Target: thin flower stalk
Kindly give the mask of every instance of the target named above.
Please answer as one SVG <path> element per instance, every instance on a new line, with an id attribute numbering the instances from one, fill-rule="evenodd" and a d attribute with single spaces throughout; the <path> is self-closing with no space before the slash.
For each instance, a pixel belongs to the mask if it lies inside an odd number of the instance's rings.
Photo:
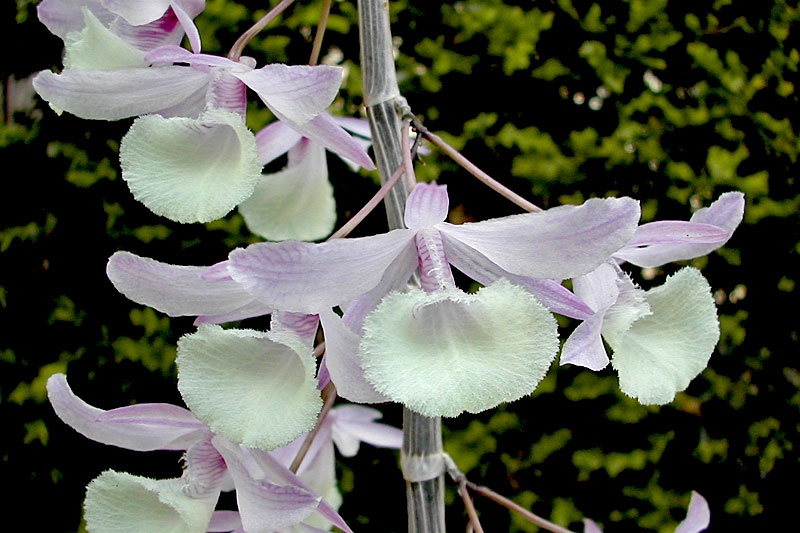
<path id="1" fill-rule="evenodd" d="M 314 439 L 331 409 L 337 396 L 335 387 L 331 382 L 325 388 L 323 392 L 325 399 L 324 404 L 320 412 L 317 423 L 314 427 L 308 434 L 293 461 L 289 469 L 292 473 L 296 473 L 312 444 Z"/>
<path id="2" fill-rule="evenodd" d="M 485 533 L 482 527 L 472 500 L 468 492 L 466 484 L 466 480 L 459 482 L 458 491 L 462 498 L 469 518 L 469 523 L 472 527 L 475 533 Z"/>
<path id="3" fill-rule="evenodd" d="M 228 54 L 228 58 L 234 61 L 238 61 L 245 46 L 262 30 L 288 7 L 295 1 L 293 0 L 283 0 L 240 36 L 231 48 Z"/>
<path id="4" fill-rule="evenodd" d="M 308 65 L 313 66 L 318 63 L 324 36 L 332 4 L 332 0 L 326 0 L 324 2 L 320 19 L 316 32 Z"/>
<path id="5" fill-rule="evenodd" d="M 411 118 L 405 118 L 403 121 L 401 131 L 401 136 L 403 155 L 403 164 L 405 169 L 406 185 L 409 192 L 416 186 L 416 178 L 413 165 L 413 159 L 414 155 L 410 140 L 410 128 L 412 120 Z"/>
<path id="6" fill-rule="evenodd" d="M 536 515 L 509 499 L 497 493 L 486 487 L 477 485 L 469 481 L 465 481 L 466 486 L 472 490 L 506 507 L 511 510 L 516 512 L 531 522 L 546 530 L 556 533 L 575 533 L 571 531 Z"/>
<path id="7" fill-rule="evenodd" d="M 401 166 L 394 172 L 390 178 L 375 194 L 359 211 L 338 230 L 327 239 L 327 241 L 344 237 L 350 233 L 374 209 L 385 197 L 405 172 L 405 168 Z"/>
<path id="8" fill-rule="evenodd" d="M 544 210 L 511 190 L 484 172 L 465 157 L 458 151 L 437 135 L 431 132 L 420 123 L 415 120 L 415 129 L 433 144 L 479 180 L 515 204 L 529 212 L 539 212 Z"/>

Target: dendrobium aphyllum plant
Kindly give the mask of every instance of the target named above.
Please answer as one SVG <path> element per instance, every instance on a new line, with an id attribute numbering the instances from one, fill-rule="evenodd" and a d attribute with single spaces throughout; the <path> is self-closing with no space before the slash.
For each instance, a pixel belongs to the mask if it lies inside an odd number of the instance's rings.
<path id="1" fill-rule="evenodd" d="M 155 480 L 113 471 L 104 472 L 88 486 L 85 507 L 85 518 L 90 531 L 173 531 L 180 532 L 231 531 L 240 527 L 249 533 L 284 531 L 327 531 L 332 524 L 344 531 L 351 531 L 335 510 L 342 501 L 336 488 L 333 448 L 334 442 L 345 457 L 353 457 L 362 441 L 381 447 L 400 448 L 402 437 L 401 430 L 374 422 L 381 415 L 375 410 L 358 406 L 343 406 L 333 409 L 320 428 L 296 475 L 287 469 L 295 457 L 304 437 L 271 452 L 239 446 L 216 434 L 187 410 L 171 404 L 139 404 L 105 411 L 88 405 L 72 393 L 63 374 L 50 376 L 47 385 L 48 397 L 57 415 L 82 435 L 95 441 L 137 451 L 184 450 L 184 474 L 177 479 Z M 220 491 L 236 490 L 238 513 L 225 512 L 213 517 Z M 233 524 L 227 530 L 223 524 Z"/>
<path id="2" fill-rule="evenodd" d="M 645 291 L 637 287 L 618 264 L 626 261 L 641 267 L 657 267 L 669 262 L 690 259 L 704 255 L 724 245 L 742 220 L 744 209 L 744 194 L 735 192 L 724 194 L 709 207 L 698 210 L 688 223 L 669 221 L 644 224 L 638 228 L 631 242 L 592 272 L 573 279 L 573 290 L 593 311 L 574 331 L 563 347 L 561 364 L 569 363 L 597 370 L 605 368 L 609 362 L 601 336 L 613 350 L 612 366 L 618 371 L 621 391 L 643 404 L 667 404 L 706 367 L 719 337 L 719 328 L 716 311 L 709 284 L 696 268 L 686 267 L 667 279 L 664 285 Z"/>

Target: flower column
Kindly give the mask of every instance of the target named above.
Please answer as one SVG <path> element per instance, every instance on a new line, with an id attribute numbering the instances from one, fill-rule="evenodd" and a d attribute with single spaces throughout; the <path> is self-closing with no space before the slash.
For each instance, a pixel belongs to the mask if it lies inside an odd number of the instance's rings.
<path id="1" fill-rule="evenodd" d="M 372 131 L 373 144 L 381 180 L 385 182 L 402 164 L 402 147 L 397 102 L 400 94 L 396 79 L 389 22 L 388 2 L 384 0 L 358 0 L 364 98 Z M 426 417 L 404 408 L 404 435 L 402 451 L 403 474 L 407 481 L 408 528 L 409 533 L 445 533 L 444 508 L 444 479 L 441 467 L 443 463 L 441 433 L 441 419 Z M 408 193 L 402 179 L 385 198 L 390 229 L 403 228 L 404 207 Z"/>

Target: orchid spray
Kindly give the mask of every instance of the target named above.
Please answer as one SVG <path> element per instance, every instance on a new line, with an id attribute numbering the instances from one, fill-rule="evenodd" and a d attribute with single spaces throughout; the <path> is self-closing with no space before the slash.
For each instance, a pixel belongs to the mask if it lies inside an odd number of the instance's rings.
<path id="1" fill-rule="evenodd" d="M 135 2 L 46 0 L 39 5 L 39 19 L 66 44 L 63 71 L 39 73 L 33 85 L 54 110 L 101 121 L 137 117 L 119 148 L 122 176 L 134 197 L 156 214 L 180 223 L 215 221 L 237 207 L 250 231 L 270 241 L 235 249 L 206 266 L 173 265 L 121 251 L 109 258 L 106 275 L 121 294 L 170 316 L 194 316 L 197 329 L 178 340 L 178 388 L 187 408 L 168 404 L 141 404 L 104 410 L 86 404 L 73 393 L 62 373 L 48 380 L 49 399 L 58 417 L 89 439 L 137 451 L 181 450 L 184 468 L 181 477 L 155 480 L 109 470 L 87 488 L 85 515 L 88 531 L 248 532 L 353 530 L 339 515 L 334 449 L 347 458 L 357 453 L 360 442 L 401 451 L 401 467 L 407 490 L 409 532 L 444 532 L 444 482 L 449 474 L 462 496 L 471 530 L 484 531 L 469 492 L 489 497 L 549 531 L 567 531 L 493 491 L 470 482 L 442 448 L 441 418 L 482 412 L 533 393 L 555 360 L 597 371 L 611 364 L 618 374 L 620 390 L 645 405 L 670 403 L 707 365 L 720 334 L 709 284 L 696 268 L 683 268 L 659 287 L 644 291 L 623 269 L 626 263 L 648 268 L 701 256 L 725 244 L 742 219 L 744 195 L 730 191 L 687 221 L 663 221 L 640 225 L 640 202 L 631 198 L 597 198 L 544 210 L 505 188 L 421 124 L 401 95 L 396 81 L 387 3 L 374 0 L 359 1 L 361 60 L 367 121 L 328 113 L 343 79 L 342 68 L 316 64 L 331 1 L 326 1 L 309 65 L 258 65 L 242 53 L 246 43 L 293 2 L 282 0 L 222 57 L 203 53 L 194 18 L 203 14 L 204 1 L 148 0 Z M 416 181 L 410 128 L 467 170 L 527 212 L 473 223 L 452 224 L 447 186 Z M 378 169 L 383 185 L 373 200 L 332 236 L 337 217 L 325 150 L 335 153 L 354 168 Z M 347 233 L 383 200 L 390 230 L 376 235 L 347 239 Z M 249 88 L 278 120 L 254 135 L 245 125 Z M 404 431 L 376 422 L 381 412 L 362 405 L 334 405 L 338 397 L 357 404 L 401 403 L 404 408 Z M 708 504 L 695 492 L 680 532 L 701 531 L 709 524 Z M 222 323 L 270 315 L 269 331 L 220 327 Z M 580 322 L 562 347 L 554 312 Z M 471 294 L 458 287 L 453 268 L 483 287 Z M 216 508 L 221 493 L 235 491 L 237 510 Z M 263 166 L 288 152 L 285 169 L 262 175 Z M 599 532 L 598 524 L 586 519 L 585 532 Z M 186 35 L 191 51 L 178 46 Z M 372 145 L 377 166 L 366 152 Z"/>

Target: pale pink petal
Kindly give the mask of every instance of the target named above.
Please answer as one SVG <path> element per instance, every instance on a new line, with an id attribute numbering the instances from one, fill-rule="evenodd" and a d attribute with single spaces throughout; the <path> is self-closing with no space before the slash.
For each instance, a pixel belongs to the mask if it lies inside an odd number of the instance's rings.
<path id="1" fill-rule="evenodd" d="M 342 405 L 333 409 L 329 416 L 333 416 L 333 439 L 340 453 L 346 457 L 353 457 L 357 452 L 361 441 L 375 446 L 396 449 L 402 447 L 403 433 L 401 429 L 375 422 L 383 415 L 375 409 L 357 405 Z"/>
<path id="2" fill-rule="evenodd" d="M 218 436 L 213 439 L 213 444 L 224 458 L 235 484 L 237 501 L 243 528 L 249 533 L 271 533 L 298 524 L 310 516 L 317 508 L 320 500 L 319 496 L 297 485 L 283 484 L 278 480 L 265 478 L 255 465 L 247 464 L 252 461 L 246 449 L 229 442 Z"/>
<path id="3" fill-rule="evenodd" d="M 729 233 L 723 229 L 713 225 L 680 221 L 656 221 L 639 226 L 632 239 L 626 246 L 637 247 L 653 244 L 674 243 L 693 243 L 702 244 L 717 243 L 727 240 Z"/>
<path id="4" fill-rule="evenodd" d="M 37 14 L 40 21 L 47 27 L 49 31 L 64 40 L 68 33 L 80 31 L 84 27 L 85 21 L 82 9 L 85 5 L 104 25 L 109 26 L 117 16 L 103 7 L 101 0 L 43 0 L 37 7 Z"/>
<path id="5" fill-rule="evenodd" d="M 152 307 L 171 316 L 192 316 L 207 315 L 211 316 L 237 313 L 243 318 L 268 314 L 271 310 L 262 304 L 254 302 L 254 298 L 233 280 L 221 281 L 207 281 L 201 276 L 208 268 L 199 266 L 182 266 L 163 263 L 126 252 L 116 252 L 109 260 L 106 272 L 116 289 L 134 302 Z"/>
<path id="6" fill-rule="evenodd" d="M 64 422 L 89 439 L 103 443 L 137 451 L 166 450 L 185 450 L 208 434 L 208 427 L 196 420 L 190 412 L 179 407 L 166 404 L 152 404 L 145 407 L 150 411 L 144 421 L 124 418 L 118 421 L 103 421 L 100 416 L 111 412 L 114 417 L 114 410 L 108 412 L 91 406 L 82 401 L 71 391 L 63 374 L 54 374 L 47 381 L 48 398 L 56 413 Z"/>
<path id="7" fill-rule="evenodd" d="M 571 334 L 563 346 L 560 361 L 560 365 L 571 364 L 584 367 L 596 371 L 603 369 L 608 365 L 609 359 L 601 336 L 605 311 L 605 309 L 584 320 Z"/>
<path id="8" fill-rule="evenodd" d="M 184 493 L 194 498 L 207 498 L 219 493 L 228 475 L 227 466 L 223 458 L 211 442 L 213 437 L 210 433 L 207 438 L 200 441 L 193 445 L 183 456 L 184 470 L 181 478 Z"/>
<path id="9" fill-rule="evenodd" d="M 336 123 L 345 129 L 367 139 L 371 139 L 371 127 L 370 129 L 369 121 L 361 118 L 347 117 L 333 115 L 332 118 Z"/>
<path id="10" fill-rule="evenodd" d="M 306 123 L 299 123 L 290 119 L 279 112 L 274 112 L 280 120 L 287 122 L 291 127 L 304 136 L 321 144 L 327 149 L 347 161 L 352 162 L 368 170 L 375 170 L 375 165 L 366 153 L 364 144 L 356 140 L 340 127 L 336 123 L 328 113 L 322 113 Z"/>
<path id="11" fill-rule="evenodd" d="M 325 363 L 331 379 L 336 386 L 338 395 L 348 400 L 359 403 L 372 403 L 389 401 L 386 397 L 378 393 L 372 385 L 366 381 L 361 363 L 359 348 L 360 337 L 353 332 L 343 321 L 330 310 L 325 310 L 320 312 L 326 346 Z"/>
<path id="12" fill-rule="evenodd" d="M 446 220 L 449 210 L 449 199 L 446 186 L 441 186 L 436 184 L 418 183 L 409 195 L 406 205 L 404 218 L 406 226 L 411 229 L 416 229 L 437 224 Z"/>
<path id="13" fill-rule="evenodd" d="M 419 270 L 421 287 L 427 292 L 455 287 L 455 282 L 444 249 L 440 232 L 433 227 L 424 227 L 417 230 L 415 238 L 419 261 Z"/>
<path id="14" fill-rule="evenodd" d="M 287 152 L 302 139 L 302 135 L 290 127 L 285 122 L 277 121 L 261 129 L 256 135 L 256 139 L 259 155 L 259 161 L 263 166 Z"/>
<path id="15" fill-rule="evenodd" d="M 124 118 L 158 112 L 178 106 L 187 100 L 195 100 L 199 90 L 204 94 L 210 80 L 209 75 L 191 68 L 174 66 L 157 68 L 144 67 L 115 70 L 95 70 L 87 69 L 67 70 L 59 74 L 47 71 L 40 72 L 34 80 L 34 87 L 38 94 L 51 105 L 85 119 L 118 120 Z"/>
<path id="16" fill-rule="evenodd" d="M 340 239 L 318 244 L 287 241 L 276 243 L 257 243 L 246 248 L 233 250 L 229 258 L 229 269 L 233 278 L 252 294 L 267 304 L 282 310 L 314 314 L 346 302 L 370 290 L 381 282 L 384 272 L 413 245 L 414 232 L 410 230 L 396 230 L 391 232 L 368 237 L 349 239 Z"/>
<path id="17" fill-rule="evenodd" d="M 277 482 L 300 487 L 308 490 L 312 490 L 301 479 L 290 471 L 267 452 L 263 452 L 256 450 L 251 450 L 252 456 L 266 474 L 268 478 Z M 317 512 L 334 525 L 346 533 L 354 533 L 336 511 L 327 501 L 323 499 L 319 502 L 319 506 Z"/>
<path id="18" fill-rule="evenodd" d="M 530 292 L 544 305 L 553 312 L 573 318 L 584 319 L 592 315 L 594 311 L 574 294 L 556 281 L 519 276 L 510 273 L 497 266 L 480 253 L 454 239 L 448 239 L 445 233 L 443 240 L 448 261 L 456 268 L 474 280 L 484 285 L 489 285 L 498 279 L 505 278 L 525 288 Z"/>
<path id="19" fill-rule="evenodd" d="M 307 123 L 324 111 L 333 101 L 341 85 L 343 70 L 339 67 L 323 65 L 315 66 L 272 64 L 256 70 L 244 72 L 232 72 L 259 96 L 270 109 L 295 124 Z"/>
<path id="20" fill-rule="evenodd" d="M 239 513 L 236 511 L 215 511 L 208 525 L 207 532 L 210 533 L 225 533 L 234 531 L 241 527 L 241 519 Z"/>
<path id="21" fill-rule="evenodd" d="M 614 257 L 642 267 L 657 267 L 670 262 L 691 259 L 705 255 L 724 245 L 741 222 L 744 214 L 745 200 L 743 193 L 737 192 L 729 192 L 722 195 L 707 208 L 701 209 L 694 213 L 690 220 L 693 223 L 706 224 L 714 226 L 727 233 L 727 237 L 710 244 L 697 242 L 691 243 L 669 243 L 653 244 L 645 247 L 627 246 L 614 254 Z"/>
<path id="22" fill-rule="evenodd" d="M 677 526 L 675 533 L 698 533 L 708 528 L 710 523 L 710 511 L 707 501 L 697 492 L 693 490 L 688 510 L 686 519 Z"/>
<path id="23" fill-rule="evenodd" d="M 603 533 L 599 526 L 593 521 L 586 518 L 583 520 L 584 524 L 584 528 L 583 533 Z"/>
<path id="24" fill-rule="evenodd" d="M 170 2 L 171 8 L 185 32 L 193 51 L 197 53 L 200 53 L 202 47 L 199 32 L 193 21 L 194 15 L 189 12 L 187 12 L 181 2 L 172 1 Z M 189 4 L 198 2 L 188 2 Z"/>
<path id="25" fill-rule="evenodd" d="M 225 57 L 208 54 L 198 53 L 194 53 L 179 46 L 163 46 L 151 51 L 145 56 L 145 60 L 152 63 L 187 63 L 194 66 L 203 67 L 219 67 L 234 70 L 248 70 L 252 68 L 252 60 L 242 57 L 238 63 Z"/>
<path id="26" fill-rule="evenodd" d="M 110 11 L 119 15 L 133 25 L 144 25 L 160 18 L 166 11 L 170 4 L 170 0 L 102 0 L 103 6 Z"/>
<path id="27" fill-rule="evenodd" d="M 607 199 L 591 199 L 579 206 L 561 206 L 541 212 L 516 215 L 475 223 L 456 225 L 442 223 L 436 226 L 443 234 L 445 241 L 457 240 L 482 254 L 493 263 L 511 273 L 532 278 L 545 278 L 559 280 L 577 276 L 593 270 L 628 242 L 633 236 L 640 214 L 638 202 L 629 198 L 611 198 Z"/>

